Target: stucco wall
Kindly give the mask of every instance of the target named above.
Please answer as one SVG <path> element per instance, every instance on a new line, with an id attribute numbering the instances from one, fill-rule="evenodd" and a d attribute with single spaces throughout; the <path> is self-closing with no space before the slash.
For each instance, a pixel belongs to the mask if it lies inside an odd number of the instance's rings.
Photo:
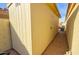
<path id="1" fill-rule="evenodd" d="M 32 27 L 32 54 L 42 54 L 48 45 L 53 39 L 55 36 L 57 32 L 58 25 L 59 19 L 48 6 L 47 4 L 42 4 L 38 3 L 40 4 L 31 4 L 31 13 Z"/>
<path id="2" fill-rule="evenodd" d="M 11 49 L 11 41 L 10 34 L 9 21 L 8 19 L 0 18 L 0 52 L 5 51 L 9 49 Z"/>
<path id="3" fill-rule="evenodd" d="M 14 49 L 21 54 L 32 54 L 32 48 L 31 35 L 31 25 L 30 12 L 30 4 L 26 3 L 28 4 L 14 3 L 16 4 L 12 4 L 9 8 L 9 12 L 10 22 L 11 31 L 12 39 L 12 44 Z"/>

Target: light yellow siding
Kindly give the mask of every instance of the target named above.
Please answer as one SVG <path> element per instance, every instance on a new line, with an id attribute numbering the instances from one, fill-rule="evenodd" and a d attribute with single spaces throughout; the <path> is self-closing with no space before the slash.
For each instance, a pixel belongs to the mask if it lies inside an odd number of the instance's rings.
<path id="1" fill-rule="evenodd" d="M 9 8 L 10 24 L 11 26 L 10 25 L 11 29 L 12 39 L 13 48 L 21 54 L 32 54 L 32 48 L 31 35 L 31 25 L 30 12 L 30 4 L 24 4 L 14 3 L 16 4 L 12 4 Z"/>
<path id="2" fill-rule="evenodd" d="M 0 52 L 5 51 L 9 49 L 11 49 L 11 44 L 10 31 L 9 24 L 9 20 L 5 18 L 4 20 L 4 18 L 0 18 Z"/>
<path id="3" fill-rule="evenodd" d="M 77 4 L 76 4 L 72 11 L 72 14 L 71 12 L 67 20 L 67 24 L 66 28 L 67 26 L 66 31 L 67 37 L 69 45 L 69 48 L 71 49 L 69 49 L 74 56 L 74 54 L 77 55 L 78 54 L 79 56 L 79 32 L 78 34 L 79 30 L 79 26 L 78 28 L 79 24 L 79 5 Z"/>
<path id="4" fill-rule="evenodd" d="M 66 28 L 67 38 L 69 46 L 69 49 L 71 49 L 72 45 L 73 33 L 74 26 L 74 22 L 75 18 L 74 20 L 75 14 L 72 14 L 70 18 L 68 19 Z"/>
<path id="5" fill-rule="evenodd" d="M 49 7 L 49 6 L 45 4 L 39 4 L 41 3 L 37 4 L 31 4 L 31 14 L 32 26 L 31 24 L 32 28 L 32 53 L 35 54 L 42 54 L 46 48 L 53 39 L 55 36 L 57 32 L 58 27 L 59 19 L 53 12 Z"/>
<path id="6" fill-rule="evenodd" d="M 75 14 L 76 12 L 76 17 L 74 22 L 74 26 L 73 37 L 73 41 L 72 44 L 73 42 L 72 47 L 72 54 L 75 55 L 73 54 L 78 55 L 79 55 L 79 5 L 78 8 L 77 7 Z"/>

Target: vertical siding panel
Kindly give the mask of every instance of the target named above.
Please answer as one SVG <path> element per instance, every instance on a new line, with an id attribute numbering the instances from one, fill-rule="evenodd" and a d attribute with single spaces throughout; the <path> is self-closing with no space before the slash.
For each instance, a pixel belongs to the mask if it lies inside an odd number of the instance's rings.
<path id="1" fill-rule="evenodd" d="M 27 41 L 26 45 L 27 45 L 29 52 L 30 53 L 32 54 L 32 44 L 31 31 L 31 19 L 30 8 L 30 4 L 25 4 L 25 12 L 24 10 L 25 14 L 26 24 L 25 22 L 26 26 L 26 32 L 27 38 L 26 36 L 27 40 L 25 41 Z M 27 7 L 26 8 L 26 6 L 27 6 Z M 28 11 L 28 12 L 27 13 L 27 11 Z M 29 47 L 29 45 L 30 45 L 30 46 Z"/>
<path id="2" fill-rule="evenodd" d="M 22 19 L 21 17 L 22 21 L 22 29 L 21 27 L 22 33 L 22 38 L 24 39 L 23 42 L 26 47 L 25 43 L 25 38 L 26 40 L 25 36 L 25 32 L 26 34 L 25 29 L 25 25 L 26 27 L 25 23 L 25 19 L 24 14 L 25 16 L 24 11 L 24 7 L 22 3 L 21 6 L 21 13 L 22 17 L 21 15 Z"/>
<path id="3" fill-rule="evenodd" d="M 22 28 L 21 26 L 22 36 L 22 40 L 23 38 L 22 42 L 24 43 L 24 46 L 26 46 L 24 42 L 25 41 L 24 37 L 25 33 L 23 33 L 24 29 L 25 29 L 24 26 L 25 26 L 24 23 L 25 17 L 23 17 L 24 15 L 24 11 L 23 13 L 24 9 L 24 5 L 23 7 L 21 3 L 20 7 L 21 9 L 21 13 L 22 17 L 21 15 L 21 20 Z M 23 10 L 23 11 L 22 12 L 22 10 Z"/>
<path id="4" fill-rule="evenodd" d="M 18 13 L 18 7 L 15 6 L 15 8 L 16 12 L 15 10 L 16 18 L 16 22 L 17 32 L 18 37 L 19 35 L 19 27 L 18 16 L 19 18 Z"/>
<path id="5" fill-rule="evenodd" d="M 30 20 L 30 14 L 29 13 L 30 12 L 30 5 L 29 4 L 21 4 L 17 6 L 15 5 L 15 6 L 13 4 L 9 7 L 10 10 L 9 11 L 12 14 L 10 16 L 11 18 L 10 18 L 10 22 L 11 22 L 13 28 L 11 29 L 11 33 L 12 33 L 12 42 L 13 42 L 13 47 L 15 50 L 18 51 L 20 54 L 32 54 L 31 50 L 32 51 L 32 48 L 31 48 L 31 38 L 30 37 L 31 37 L 31 32 L 30 32 L 31 31 L 31 28 L 30 27 L 31 27 L 31 23 L 30 22 L 32 21 Z M 14 14 L 16 14 L 16 16 L 14 17 Z M 14 7 L 16 7 L 14 8 Z M 13 20 L 13 19 L 15 19 Z M 15 10 L 14 10 L 15 9 Z M 14 12 L 13 11 L 14 11 Z M 14 29 L 14 30 L 13 30 Z"/>
<path id="6" fill-rule="evenodd" d="M 14 29 L 13 28 L 15 27 L 13 26 L 14 25 L 14 17 L 13 16 L 14 13 L 13 13 L 13 5 L 9 9 L 11 12 L 9 12 L 10 15 L 9 16 L 10 16 L 11 32 L 12 32 L 12 36 L 11 37 L 12 37 L 12 39 L 15 39 Z M 12 40 L 13 41 L 13 40 Z M 12 43 L 13 43 L 13 42 Z"/>

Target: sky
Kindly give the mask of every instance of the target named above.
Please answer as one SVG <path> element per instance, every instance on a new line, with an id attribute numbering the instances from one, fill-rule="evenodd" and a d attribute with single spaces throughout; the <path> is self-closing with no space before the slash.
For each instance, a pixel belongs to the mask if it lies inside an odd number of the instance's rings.
<path id="1" fill-rule="evenodd" d="M 7 8 L 6 3 L 0 3 L 0 8 L 6 8 L 6 6 Z"/>
<path id="2" fill-rule="evenodd" d="M 66 10 L 67 12 L 67 5 L 69 4 L 65 3 L 57 3 L 57 7 L 60 13 L 62 22 L 65 20 Z M 0 8 L 6 8 L 6 6 L 7 8 L 6 3 L 0 3 Z"/>
<path id="3" fill-rule="evenodd" d="M 57 7 L 60 13 L 62 22 L 66 21 L 65 20 L 66 12 L 67 12 L 67 8 L 68 4 L 66 3 L 57 3 Z"/>

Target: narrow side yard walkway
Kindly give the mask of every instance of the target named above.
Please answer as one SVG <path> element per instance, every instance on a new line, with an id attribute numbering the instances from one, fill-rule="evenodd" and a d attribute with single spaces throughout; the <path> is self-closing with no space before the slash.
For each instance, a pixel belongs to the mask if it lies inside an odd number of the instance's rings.
<path id="1" fill-rule="evenodd" d="M 65 51 L 68 50 L 68 46 L 66 36 L 65 32 L 58 32 L 58 33 L 55 38 L 49 45 L 43 54 L 44 55 L 63 55 L 67 52 Z"/>

